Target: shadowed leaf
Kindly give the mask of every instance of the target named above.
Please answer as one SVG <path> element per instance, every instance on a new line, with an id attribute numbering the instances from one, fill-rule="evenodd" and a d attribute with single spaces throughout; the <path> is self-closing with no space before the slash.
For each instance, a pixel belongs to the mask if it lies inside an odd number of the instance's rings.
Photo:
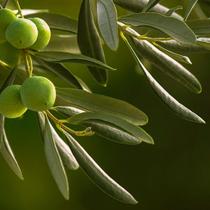
<path id="1" fill-rule="evenodd" d="M 186 120 L 191 121 L 197 123 L 205 123 L 205 121 L 200 117 L 196 114 L 180 103 L 167 92 L 152 76 L 147 70 L 141 62 L 137 56 L 135 52 L 128 41 L 123 35 L 122 37 L 130 50 L 133 56 L 140 68 L 144 73 L 151 86 L 153 89 L 157 94 L 168 106 L 170 108 L 178 115 L 182 118 Z"/>
<path id="2" fill-rule="evenodd" d="M 68 143 L 73 153 L 81 167 L 94 183 L 103 191 L 109 195 L 113 198 L 123 203 L 132 204 L 137 204 L 137 202 L 132 195 L 123 188 L 107 175 L 97 164 L 90 156 L 81 146 L 71 135 L 64 131 L 63 132 L 68 140 Z"/>
<path id="3" fill-rule="evenodd" d="M 105 57 L 100 38 L 94 20 L 93 14 L 91 9 L 90 0 L 83 0 L 82 3 L 80 10 L 78 28 L 78 42 L 81 52 L 85 55 L 96 59 L 101 61 L 101 62 L 105 63 Z M 108 79 L 108 75 L 106 70 L 102 70 L 99 68 L 93 67 L 89 67 L 90 72 L 93 77 L 94 77 L 96 81 L 98 81 L 101 85 L 106 86 Z"/>
<path id="4" fill-rule="evenodd" d="M 119 43 L 118 29 L 117 22 L 117 12 L 114 4 L 112 0 L 98 0 L 97 3 L 97 9 L 98 25 L 102 36 L 104 40 L 110 49 L 115 50 L 117 50 Z"/>

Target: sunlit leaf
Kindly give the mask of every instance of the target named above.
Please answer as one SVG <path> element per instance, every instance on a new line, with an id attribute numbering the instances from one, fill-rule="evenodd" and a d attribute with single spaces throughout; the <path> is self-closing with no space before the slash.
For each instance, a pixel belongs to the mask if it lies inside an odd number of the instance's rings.
<path id="1" fill-rule="evenodd" d="M 120 6 L 128 10 L 135 12 L 141 12 L 144 7 L 148 4 L 148 0 L 118 0 L 114 0 L 114 4 L 115 3 Z M 165 14 L 167 13 L 169 9 L 166 7 L 160 4 L 158 4 L 151 8 L 151 11 L 163 14 Z M 172 12 L 172 17 L 174 17 L 181 20 L 183 19 L 180 15 L 175 12 L 173 14 Z"/>
<path id="2" fill-rule="evenodd" d="M 167 41 L 162 41 L 156 42 L 160 45 L 165 48 L 174 52 L 186 54 L 199 53 L 204 53 L 208 52 L 208 50 L 201 46 L 197 43 L 193 44 L 189 44 L 185 43 L 185 44 L 178 42 L 175 40 L 165 40 Z"/>
<path id="3" fill-rule="evenodd" d="M 44 142 L 45 153 L 47 161 L 53 177 L 60 191 L 64 197 L 65 199 L 69 199 L 69 189 L 68 180 L 63 163 L 58 151 L 56 144 L 56 140 L 55 140 L 57 137 L 53 131 L 54 130 L 48 119 L 49 118 L 46 118 L 45 125 L 43 132 Z"/>
<path id="4" fill-rule="evenodd" d="M 122 144 L 131 145 L 135 145 L 139 144 L 139 139 L 122 129 L 118 127 L 113 124 L 108 123 L 104 121 L 94 120 L 90 120 L 92 121 L 88 121 L 81 124 L 85 126 L 86 127 L 91 127 L 92 130 L 98 135 L 106 139 L 115 143 Z M 62 114 L 66 117 L 70 117 L 76 114 L 78 114 L 84 112 L 84 110 L 68 106 L 58 106 L 54 108 L 56 109 L 55 110 Z"/>
<path id="5" fill-rule="evenodd" d="M 28 18 L 33 17 L 39 17 L 43 19 L 47 22 L 51 29 L 67 32 L 73 33 L 77 33 L 77 21 L 67 16 L 61 15 L 62 14 L 57 14 L 46 12 L 41 12 L 39 13 L 31 14 L 24 16 Z"/>
<path id="6" fill-rule="evenodd" d="M 130 14 L 132 15 L 125 16 L 120 18 L 120 21 L 133 26 L 146 26 L 154 28 L 159 30 L 163 32 L 180 42 L 187 43 L 195 43 L 196 39 L 196 37 L 192 30 L 182 21 L 175 18 L 164 15 L 159 14 L 157 13 L 153 13 L 147 12 L 149 13 Z"/>
<path id="7" fill-rule="evenodd" d="M 160 2 L 160 0 L 149 0 L 145 7 L 143 8 L 142 12 L 146 12 L 149 11 L 149 10 Z"/>
<path id="8" fill-rule="evenodd" d="M 136 137 L 138 139 L 138 143 L 141 143 L 142 141 L 148 143 L 153 144 L 154 142 L 151 136 L 144 131 L 141 127 L 138 127 L 132 124 L 127 121 L 115 116 L 111 115 L 107 113 L 99 112 L 83 112 L 85 113 L 78 114 L 73 116 L 69 118 L 68 122 L 71 124 L 81 124 L 90 121 L 94 120 L 98 120 L 104 122 L 106 122 L 112 124 L 117 127 Z M 133 142 L 136 143 L 136 142 L 137 141 Z"/>
<path id="9" fill-rule="evenodd" d="M 71 170 L 76 170 L 80 167 L 79 166 L 72 152 L 67 144 L 62 140 L 53 127 L 51 127 L 52 136 L 53 136 L 59 152 L 66 166 Z M 40 112 L 38 114 L 40 129 L 44 132 L 46 120 L 44 114 Z"/>
<path id="10" fill-rule="evenodd" d="M 147 59 L 158 68 L 168 75 L 172 78 L 179 82 L 179 83 L 187 88 L 191 91 L 195 93 L 199 93 L 203 90 L 202 89 L 201 85 L 197 78 L 182 65 L 171 57 L 166 54 L 157 48 L 149 42 L 145 40 L 141 40 L 133 39 L 132 40 L 134 43 L 137 53 L 138 53 L 142 56 Z"/>
<path id="11" fill-rule="evenodd" d="M 69 88 L 57 88 L 57 99 L 56 104 L 59 106 L 72 106 L 78 108 L 79 108 L 90 111 L 106 112 L 112 115 L 117 116 L 130 122 L 136 125 L 144 125 L 148 122 L 148 118 L 145 113 L 128 103 L 120 100 L 105 96 L 91 93 L 87 93 L 87 92 L 75 89 Z"/>
<path id="12" fill-rule="evenodd" d="M 164 48 L 164 47 L 161 46 L 156 43 L 155 46 L 168 55 L 178 61 L 181 62 L 188 64 L 192 64 L 192 63 L 189 57 L 185 56 L 181 54 L 179 54 Z"/>
<path id="13" fill-rule="evenodd" d="M 22 180 L 24 179 L 23 176 L 22 172 L 16 159 L 11 148 L 4 129 L 4 118 L 1 114 L 0 116 L 0 147 L 0 151 L 3 157 L 11 169 L 17 176 L 18 177 Z"/>
<path id="14" fill-rule="evenodd" d="M 41 51 L 55 52 L 53 51 L 60 52 L 66 52 L 74 54 L 79 54 L 80 52 L 79 47 L 77 41 L 77 37 L 78 36 L 70 34 L 72 35 L 52 35 L 49 44 Z"/>
<path id="15" fill-rule="evenodd" d="M 63 132 L 68 139 L 68 143 L 72 151 L 78 162 L 81 167 L 93 182 L 103 191 L 109 195 L 113 198 L 123 203 L 132 204 L 137 204 L 137 202 L 133 196 L 118 184 L 104 172 L 90 156 L 72 136 L 68 133 L 64 131 Z"/>

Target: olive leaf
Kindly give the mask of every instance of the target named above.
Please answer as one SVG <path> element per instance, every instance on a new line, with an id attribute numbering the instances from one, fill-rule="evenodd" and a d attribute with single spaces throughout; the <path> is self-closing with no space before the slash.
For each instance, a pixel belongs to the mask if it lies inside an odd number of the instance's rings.
<path id="1" fill-rule="evenodd" d="M 97 120 L 111 124 L 125 131 L 135 137 L 138 141 L 138 143 L 139 143 L 144 142 L 151 144 L 154 144 L 154 142 L 151 136 L 144 131 L 141 127 L 138 127 L 127 121 L 115 116 L 111 115 L 107 113 L 101 112 L 85 112 L 73 116 L 68 119 L 68 122 L 71 124 L 80 124 L 91 121 Z M 137 143 L 135 140 L 134 144 L 136 144 Z"/>
<path id="2" fill-rule="evenodd" d="M 23 15 L 25 16 L 38 14 L 41 13 L 47 13 L 50 11 L 47 9 L 23 9 L 21 10 Z M 19 11 L 15 10 L 15 14 L 16 13 Z"/>
<path id="3" fill-rule="evenodd" d="M 96 134 L 97 135 L 102 137 L 106 139 L 115 143 L 121 144 L 132 145 L 136 145 L 140 143 L 139 139 L 119 127 L 115 126 L 114 124 L 110 123 L 100 120 L 91 120 L 80 123 L 86 127 L 91 127 L 91 128 Z M 57 112 L 61 113 L 66 117 L 71 117 L 71 116 L 85 112 L 85 111 L 74 107 L 68 106 L 58 106 L 54 108 Z"/>
<path id="4" fill-rule="evenodd" d="M 10 146 L 9 142 L 7 138 L 6 132 L 4 127 L 5 121 L 5 120 L 4 116 L 0 114 L 0 151 L 3 157 L 13 172 L 22 180 L 24 179 L 22 172 Z M 13 68 L 9 73 L 6 79 L 3 83 L 0 89 L 0 91 L 1 93 L 4 89 L 5 88 L 13 83 L 15 79 L 16 73 L 17 68 Z"/>
<path id="5" fill-rule="evenodd" d="M 154 45 L 163 52 L 171 57 L 176 60 L 180 62 L 182 62 L 188 64 L 192 64 L 192 63 L 189 57 L 187 56 L 185 56 L 181 54 L 176 53 L 165 48 L 156 43 Z"/>
<path id="6" fill-rule="evenodd" d="M 51 72 L 55 74 L 62 79 L 67 82 L 72 86 L 77 88 L 86 90 L 90 92 L 90 91 L 86 84 L 81 79 L 77 77 L 67 68 L 63 65 L 58 63 L 54 63 L 48 62 L 39 58 L 34 56 L 33 59 L 37 61 L 41 67 L 45 68 L 46 70 Z"/>
<path id="7" fill-rule="evenodd" d="M 46 12 L 38 12 L 30 14 L 24 16 L 28 18 L 34 17 L 38 17 L 43 19 L 47 22 L 51 29 L 60 31 L 74 33 L 74 34 L 77 33 L 77 21 L 67 16 L 61 15 L 62 14 L 57 14 Z"/>
<path id="8" fill-rule="evenodd" d="M 112 115 L 117 116 L 133 124 L 138 125 L 143 125 L 147 124 L 148 120 L 148 118 L 146 114 L 132 105 L 126 102 L 120 100 L 105 96 L 86 92 L 81 90 L 69 88 L 58 88 L 56 89 L 57 93 L 57 96 L 56 105 L 61 106 L 71 106 L 85 110 L 91 111 L 106 112 Z"/>
<path id="9" fill-rule="evenodd" d="M 54 137 L 55 142 L 58 149 L 59 153 L 61 156 L 65 164 L 68 168 L 68 169 L 73 170 L 77 170 L 79 167 L 79 165 L 74 156 L 71 150 L 67 144 L 65 143 L 57 133 L 53 127 L 50 128 L 52 128 L 51 130 L 52 134 Z M 46 120 L 44 114 L 40 112 L 38 114 L 38 118 L 41 131 L 44 132 Z"/>
<path id="10" fill-rule="evenodd" d="M 179 82 L 180 84 L 184 86 L 189 90 L 195 93 L 201 93 L 202 89 L 201 85 L 197 78 L 182 65 L 171 57 L 166 54 L 157 48 L 149 42 L 146 40 L 141 40 L 133 38 L 132 37 L 132 42 L 133 42 L 137 52 L 139 54 L 150 61 L 151 63 L 168 75 L 172 78 Z"/>
<path id="11" fill-rule="evenodd" d="M 101 190 L 109 195 L 113 198 L 121 202 L 129 204 L 137 204 L 137 202 L 132 195 L 123 188 L 107 175 L 91 157 L 71 135 L 65 131 L 63 131 L 64 134 L 68 140 L 68 144 L 70 147 L 79 164 L 81 167 L 89 177 Z"/>
<path id="12" fill-rule="evenodd" d="M 149 0 L 118 0 L 114 0 L 114 3 L 128 10 L 135 12 L 141 12 L 144 7 L 148 4 Z M 166 14 L 169 10 L 170 9 L 160 4 L 156 4 L 155 6 L 151 8 L 151 11 L 154 12 L 164 14 Z M 173 17 L 181 20 L 183 19 L 180 15 L 175 12 L 174 12 L 170 15 Z"/>
<path id="13" fill-rule="evenodd" d="M 110 49 L 115 50 L 117 50 L 119 43 L 118 29 L 117 22 L 117 11 L 113 2 L 113 0 L 97 0 L 97 15 L 98 25 L 102 36 L 104 40 Z"/>
<path id="14" fill-rule="evenodd" d="M 0 151 L 3 157 L 11 169 L 17 176 L 19 178 L 22 180 L 24 179 L 22 172 L 16 159 L 11 148 L 8 140 L 7 137 L 4 127 L 4 118 L 1 114 L 0 116 Z"/>
<path id="15" fill-rule="evenodd" d="M 46 158 L 53 177 L 58 187 L 64 198 L 68 200 L 69 198 L 69 187 L 68 180 L 64 166 L 61 158 L 56 144 L 56 140 L 58 136 L 47 117 L 45 117 L 45 121 L 43 121 L 43 114 L 39 112 L 39 117 L 40 119 L 43 136 L 44 142 L 44 146 Z"/>
<path id="16" fill-rule="evenodd" d="M 41 51 L 54 52 L 66 52 L 74 54 L 80 54 L 79 46 L 78 45 L 77 41 L 77 37 L 76 35 L 68 34 L 62 35 L 64 34 L 52 34 L 49 44 Z"/>
<path id="17" fill-rule="evenodd" d="M 188 54 L 197 53 L 204 53 L 208 52 L 208 48 L 207 50 L 206 48 L 201 46 L 197 43 L 193 44 L 189 44 L 185 43 L 185 44 L 178 42 L 175 40 L 166 40 L 162 41 L 158 41 L 157 44 L 160 45 L 165 48 L 171 51 L 178 53 Z"/>
<path id="18" fill-rule="evenodd" d="M 160 0 L 149 0 L 147 4 L 143 9 L 142 12 L 148 12 L 149 10 L 160 2 Z"/>
<path id="19" fill-rule="evenodd" d="M 42 52 L 36 53 L 36 56 L 41 58 L 46 61 L 50 62 L 63 63 L 78 63 L 87 65 L 91 66 L 96 67 L 100 70 L 98 71 L 109 70 L 114 71 L 115 69 L 98 60 L 84 55 L 78 54 L 73 54 L 66 52 L 50 52 L 44 51 L 46 52 Z"/>
<path id="20" fill-rule="evenodd" d="M 102 61 L 100 62 L 106 63 L 104 52 L 102 46 L 101 40 L 95 24 L 93 14 L 91 9 L 90 0 L 83 0 L 81 5 L 79 17 L 78 30 L 78 42 L 81 52 L 85 55 L 96 59 Z M 108 75 L 106 70 L 102 70 L 99 68 L 93 67 L 89 67 L 90 72 L 93 77 L 102 85 L 106 86 L 108 79 Z"/>
<path id="21" fill-rule="evenodd" d="M 184 119 L 190 121 L 197 123 L 205 123 L 205 121 L 200 117 L 196 114 L 180 103 L 167 92 L 153 77 L 150 73 L 144 66 L 138 57 L 136 53 L 128 41 L 123 35 L 122 37 L 125 42 L 127 46 L 131 52 L 135 60 L 140 68 L 144 73 L 151 86 L 153 89 L 157 94 L 168 106 L 170 108 L 179 116 Z"/>
<path id="22" fill-rule="evenodd" d="M 121 17 L 120 19 L 123 23 L 128 24 L 134 26 L 146 26 L 154 28 L 159 30 L 165 33 L 174 39 L 180 42 L 185 43 L 195 43 L 196 39 L 196 36 L 193 31 L 189 28 L 187 24 L 182 21 L 175 18 L 164 15 L 161 14 L 148 12 L 148 13 L 131 14 L 131 15 Z"/>

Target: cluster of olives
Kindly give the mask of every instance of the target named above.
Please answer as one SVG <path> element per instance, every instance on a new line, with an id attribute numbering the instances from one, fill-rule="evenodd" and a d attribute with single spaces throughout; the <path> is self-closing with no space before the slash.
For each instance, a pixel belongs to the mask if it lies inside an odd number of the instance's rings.
<path id="1" fill-rule="evenodd" d="M 32 18 L 28 19 L 22 18 L 18 18 L 14 12 L 14 11 L 4 8 L 6 9 L 0 9 L 0 60 L 12 67 L 17 64 L 20 56 L 20 51 L 23 49 L 30 49 L 38 51 L 41 50 L 47 46 L 49 42 L 51 37 L 51 33 L 50 28 L 44 20 L 40 18 Z"/>
<path id="2" fill-rule="evenodd" d="M 44 77 L 40 76 L 33 76 L 28 78 L 27 78 L 22 85 L 11 85 L 4 89 L 0 95 L 0 113 L 4 116 L 8 118 L 16 118 L 22 116 L 27 110 L 28 109 L 34 111 L 44 111 L 49 109 L 54 105 L 56 97 L 56 92 L 54 84 L 51 81 Z"/>
<path id="3" fill-rule="evenodd" d="M 39 18 L 34 18 L 26 19 L 22 17 L 18 18 L 12 10 L 4 8 L 5 9 L 0 9 L 0 61 L 11 67 L 13 67 L 17 65 L 21 54 L 21 50 L 29 49 L 38 51 L 41 50 L 47 46 L 49 42 L 51 37 L 51 33 L 50 29 L 48 25 L 43 19 Z M 22 85 L 13 85 L 9 86 L 2 91 L 0 95 L 0 113 L 4 116 L 8 118 L 16 118 L 22 116 L 28 109 L 34 111 L 45 111 L 53 106 L 56 98 L 56 94 L 55 87 L 51 81 L 44 77 L 38 76 L 33 76 L 26 79 Z"/>

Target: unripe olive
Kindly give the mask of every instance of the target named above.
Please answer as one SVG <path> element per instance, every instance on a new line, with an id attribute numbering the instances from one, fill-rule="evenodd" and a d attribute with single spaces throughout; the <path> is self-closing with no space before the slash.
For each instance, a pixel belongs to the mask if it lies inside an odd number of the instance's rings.
<path id="1" fill-rule="evenodd" d="M 0 41 L 4 41 L 5 39 L 5 34 L 6 30 L 10 23 L 17 19 L 16 15 L 15 14 L 12 10 L 6 9 L 0 9 Z"/>
<path id="2" fill-rule="evenodd" d="M 29 109 L 33 111 L 42 111 L 46 110 L 50 108 L 54 105 L 56 97 L 56 92 L 54 84 L 48 79 L 44 77 L 40 76 L 34 76 L 25 80 L 22 86 L 20 91 L 23 104 Z"/>
<path id="3" fill-rule="evenodd" d="M 0 113 L 4 116 L 8 118 L 16 118 L 22 116 L 27 110 L 27 109 L 22 103 L 20 95 L 20 90 L 21 86 L 19 85 L 11 85 L 4 89 L 0 95 Z"/>
<path id="4" fill-rule="evenodd" d="M 7 28 L 6 33 L 6 40 L 17 49 L 22 49 L 31 47 L 36 41 L 38 36 L 38 31 L 36 25 L 30 20 L 22 18 L 19 18 L 11 23 Z"/>
<path id="5" fill-rule="evenodd" d="M 20 50 L 15 48 L 7 42 L 6 41 L 1 43 L 0 44 L 0 61 L 1 61 L 8 65 L 8 66 L 12 68 L 17 65 L 18 62 L 20 57 L 20 52 L 21 54 Z"/>
<path id="6" fill-rule="evenodd" d="M 35 24 L 38 30 L 38 37 L 35 43 L 35 44 L 30 48 L 38 51 L 44 49 L 48 44 L 50 40 L 51 36 L 51 31 L 49 26 L 43 19 L 39 18 L 31 18 L 30 20 Z"/>

